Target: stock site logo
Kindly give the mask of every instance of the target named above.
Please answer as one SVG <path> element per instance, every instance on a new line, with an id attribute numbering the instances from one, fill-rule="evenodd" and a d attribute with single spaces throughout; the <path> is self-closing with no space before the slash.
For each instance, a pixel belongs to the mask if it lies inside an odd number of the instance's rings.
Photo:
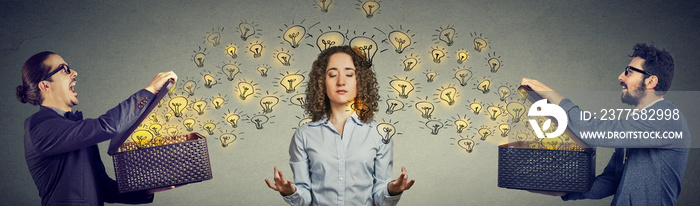
<path id="1" fill-rule="evenodd" d="M 550 133 L 546 133 L 546 138 L 554 138 L 559 136 L 564 133 L 567 126 L 568 120 L 567 114 L 562 108 L 557 105 L 553 104 L 548 104 L 546 99 L 541 99 L 533 104 L 530 108 L 528 112 L 528 116 L 547 116 L 552 117 L 557 120 L 558 126 L 555 131 Z M 543 124 L 541 129 L 535 119 L 529 119 L 529 121 L 538 138 L 545 138 L 544 131 L 548 130 L 551 125 L 551 119 L 547 119 Z"/>

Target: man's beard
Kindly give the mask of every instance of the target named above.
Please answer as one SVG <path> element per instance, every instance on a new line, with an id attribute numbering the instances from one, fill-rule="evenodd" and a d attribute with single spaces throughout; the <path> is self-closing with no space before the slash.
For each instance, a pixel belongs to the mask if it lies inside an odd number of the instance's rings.
<path id="1" fill-rule="evenodd" d="M 641 89 L 646 87 L 646 86 L 644 81 L 643 80 L 634 92 L 633 90 L 631 94 L 630 91 L 629 87 L 627 87 L 628 89 L 626 92 L 622 93 L 621 98 L 622 103 L 624 103 L 636 107 L 639 103 L 642 97 L 643 98 L 646 94 L 646 92 Z M 633 92 L 636 95 L 632 95 Z"/>

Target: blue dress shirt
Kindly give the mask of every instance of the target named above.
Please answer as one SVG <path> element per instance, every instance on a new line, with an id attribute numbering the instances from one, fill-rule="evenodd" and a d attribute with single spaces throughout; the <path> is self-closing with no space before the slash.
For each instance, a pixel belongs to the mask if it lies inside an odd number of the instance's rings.
<path id="1" fill-rule="evenodd" d="M 296 192 L 289 196 L 285 196 L 284 200 L 292 205 L 397 205 L 401 195 L 390 196 L 387 189 L 388 183 L 392 181 L 393 151 L 393 142 L 384 144 L 377 130 L 377 124 L 374 120 L 368 124 L 362 122 L 354 112 L 346 121 L 342 137 L 332 124 L 326 118 L 303 125 L 296 131 L 290 144 L 290 165 L 293 172 Z"/>

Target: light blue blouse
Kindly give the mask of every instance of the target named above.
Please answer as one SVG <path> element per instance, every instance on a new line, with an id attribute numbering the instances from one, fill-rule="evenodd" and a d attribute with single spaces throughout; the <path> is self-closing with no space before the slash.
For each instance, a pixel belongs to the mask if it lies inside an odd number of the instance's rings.
<path id="1" fill-rule="evenodd" d="M 393 151 L 393 142 L 384 145 L 377 129 L 377 124 L 374 120 L 368 124 L 361 122 L 357 114 L 353 113 L 345 123 L 342 139 L 335 127 L 325 118 L 315 122 L 311 122 L 301 126 L 295 133 L 290 144 L 289 152 L 290 156 L 290 165 L 294 175 L 294 182 L 297 189 L 295 193 L 289 196 L 285 196 L 284 200 L 291 205 L 397 205 L 401 195 L 390 196 L 387 189 L 387 184 L 392 181 Z"/>

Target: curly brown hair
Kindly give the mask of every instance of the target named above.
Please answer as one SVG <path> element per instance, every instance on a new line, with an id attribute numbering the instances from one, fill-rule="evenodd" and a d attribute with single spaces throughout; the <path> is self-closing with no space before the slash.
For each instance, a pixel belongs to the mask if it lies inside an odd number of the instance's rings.
<path id="1" fill-rule="evenodd" d="M 309 73 L 310 79 L 307 85 L 306 96 L 307 102 L 305 108 L 306 114 L 310 115 L 313 121 L 317 121 L 326 116 L 330 117 L 331 114 L 330 101 L 327 95 L 325 86 L 326 70 L 330 57 L 336 53 L 344 53 L 351 56 L 353 63 L 356 68 L 357 90 L 357 95 L 354 101 L 353 107 L 357 112 L 359 117 L 362 122 L 369 123 L 373 118 L 375 113 L 378 109 L 379 94 L 378 91 L 378 84 L 374 73 L 371 68 L 371 64 L 362 58 L 361 52 L 359 49 L 348 46 L 335 46 L 326 49 L 319 54 L 317 59 L 313 62 L 311 72 Z"/>

